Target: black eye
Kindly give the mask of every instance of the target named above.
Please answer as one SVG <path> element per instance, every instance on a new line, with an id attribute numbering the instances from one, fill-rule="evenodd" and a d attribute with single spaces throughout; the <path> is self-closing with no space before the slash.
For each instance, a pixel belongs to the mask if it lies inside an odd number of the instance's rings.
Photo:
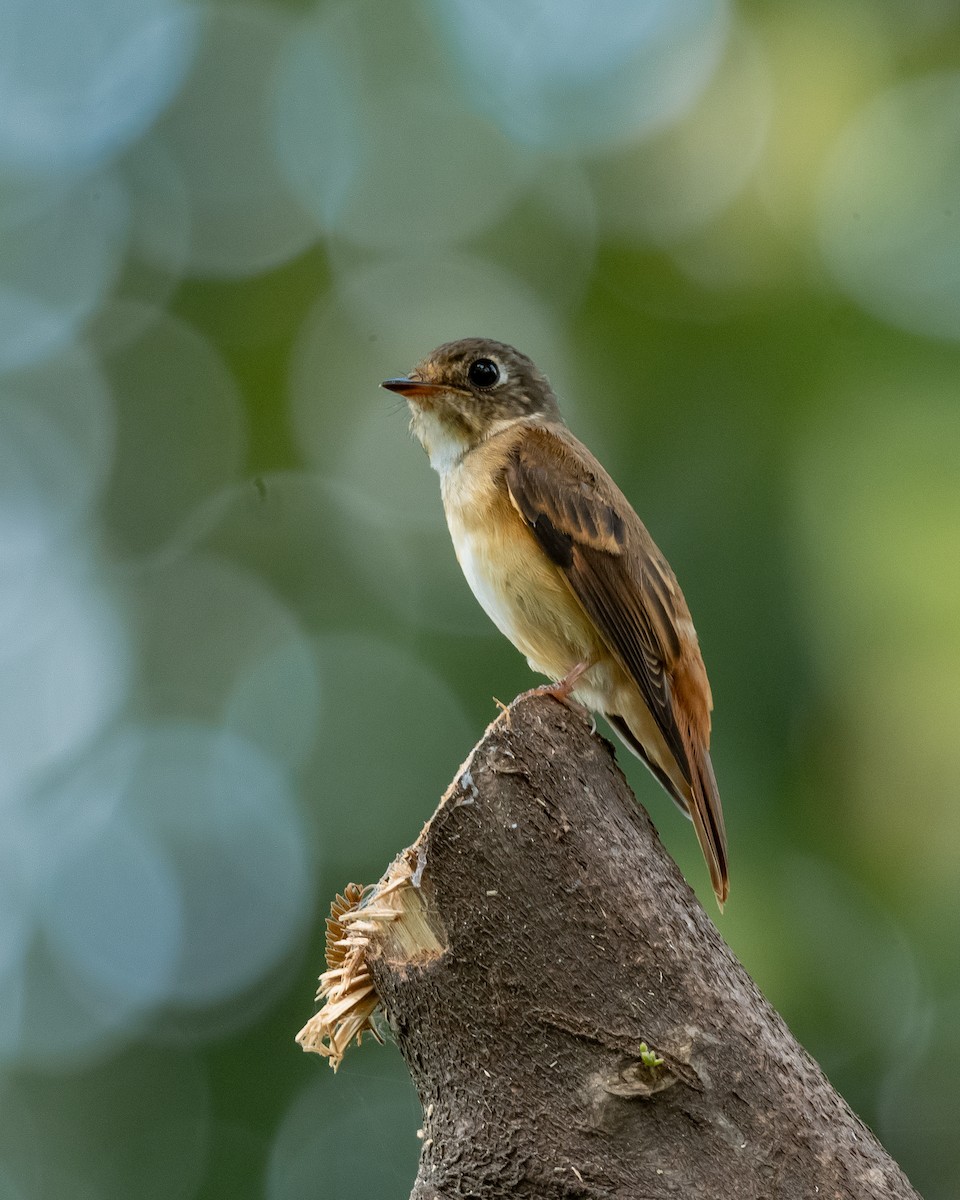
<path id="1" fill-rule="evenodd" d="M 495 385 L 500 379 L 500 371 L 498 366 L 492 359 L 480 358 L 470 364 L 467 374 L 470 383 L 479 388 L 489 388 Z"/>

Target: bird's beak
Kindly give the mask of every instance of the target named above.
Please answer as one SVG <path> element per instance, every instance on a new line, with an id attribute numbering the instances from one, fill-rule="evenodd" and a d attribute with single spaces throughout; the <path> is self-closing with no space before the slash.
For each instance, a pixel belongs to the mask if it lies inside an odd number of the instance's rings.
<path id="1" fill-rule="evenodd" d="M 383 381 L 380 386 L 409 398 L 433 396 L 439 392 L 450 390 L 448 385 L 405 377 L 399 377 Z"/>

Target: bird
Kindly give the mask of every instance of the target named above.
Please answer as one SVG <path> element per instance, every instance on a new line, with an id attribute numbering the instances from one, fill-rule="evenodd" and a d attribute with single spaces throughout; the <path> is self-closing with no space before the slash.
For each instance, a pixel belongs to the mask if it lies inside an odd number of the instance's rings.
<path id="1" fill-rule="evenodd" d="M 528 357 L 506 343 L 476 336 L 445 343 L 420 360 L 408 375 L 384 380 L 381 386 L 408 401 L 411 429 L 439 475 L 444 513 L 460 568 L 481 607 L 536 671 L 553 682 L 540 689 L 603 714 L 625 745 L 637 755 L 694 825 L 721 912 L 729 891 L 727 843 L 720 798 L 710 755 L 712 695 L 693 622 L 676 577 L 631 504 L 595 456 L 568 430 L 549 380 Z"/>

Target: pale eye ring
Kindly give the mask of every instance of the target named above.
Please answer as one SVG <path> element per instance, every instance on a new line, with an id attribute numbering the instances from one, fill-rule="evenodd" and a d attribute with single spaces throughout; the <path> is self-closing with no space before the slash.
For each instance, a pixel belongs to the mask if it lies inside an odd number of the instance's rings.
<path id="1" fill-rule="evenodd" d="M 501 372 L 497 363 L 489 358 L 478 358 L 471 363 L 467 372 L 467 378 L 473 386 L 482 389 L 488 389 L 496 385 L 501 379 Z"/>

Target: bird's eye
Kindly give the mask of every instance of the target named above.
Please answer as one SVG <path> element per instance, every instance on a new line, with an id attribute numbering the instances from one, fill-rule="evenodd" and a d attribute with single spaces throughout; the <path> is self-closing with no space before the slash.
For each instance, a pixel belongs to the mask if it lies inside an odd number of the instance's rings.
<path id="1" fill-rule="evenodd" d="M 486 358 L 480 358 L 470 364 L 467 374 L 469 380 L 475 387 L 483 389 L 493 387 L 500 379 L 500 370 L 498 366 L 493 360 Z"/>

